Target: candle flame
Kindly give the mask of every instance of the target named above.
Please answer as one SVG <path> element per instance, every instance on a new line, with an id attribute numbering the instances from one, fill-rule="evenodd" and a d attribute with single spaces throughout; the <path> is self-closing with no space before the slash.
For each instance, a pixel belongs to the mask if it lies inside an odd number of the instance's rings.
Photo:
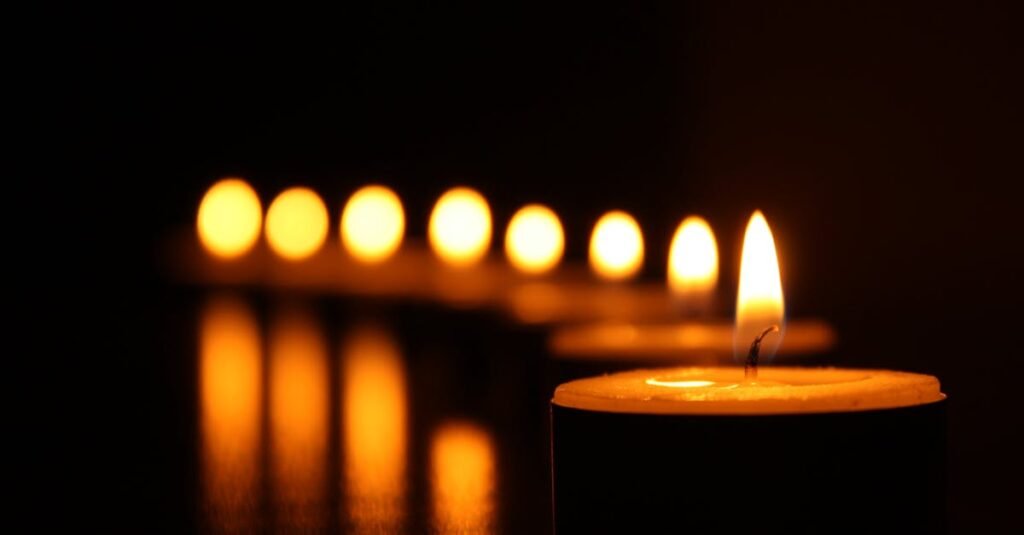
<path id="1" fill-rule="evenodd" d="M 343 210 L 341 222 L 341 238 L 345 249 L 360 262 L 374 264 L 387 260 L 401 245 L 405 228 L 405 218 L 402 203 L 397 194 L 389 188 L 378 185 L 370 185 L 357 190 L 347 202 Z"/>
<path id="2" fill-rule="evenodd" d="M 676 296 L 701 308 L 707 305 L 716 286 L 718 277 L 718 254 L 716 241 L 711 227 L 702 217 L 690 216 L 683 220 L 676 231 L 671 244 L 668 267 L 668 280 L 670 288 Z"/>
<path id="3" fill-rule="evenodd" d="M 490 209 L 485 198 L 475 190 L 463 187 L 457 187 L 448 191 L 441 196 L 435 205 L 430 218 L 428 231 L 430 244 L 437 255 L 448 264 L 461 267 L 475 264 L 484 257 L 490 244 L 492 227 Z"/>
<path id="4" fill-rule="evenodd" d="M 595 225 L 590 241 L 589 256 L 591 268 L 603 279 L 616 281 L 629 279 L 637 273 L 642 265 L 644 253 L 643 237 L 639 226 L 634 218 L 626 212 L 616 210 L 604 214 Z"/>
<path id="5" fill-rule="evenodd" d="M 238 178 L 228 178 L 219 181 L 209 188 L 201 201 L 197 215 L 197 230 L 201 243 L 210 253 L 225 259 L 238 257 L 249 251 L 258 239 L 262 222 L 262 209 L 260 201 L 256 193 L 248 183 Z"/>
<path id="6" fill-rule="evenodd" d="M 512 218 L 508 226 L 505 244 L 506 253 L 513 266 L 524 273 L 537 274 L 543 273 L 555 267 L 561 259 L 564 248 L 564 235 L 561 223 L 555 212 L 544 206 L 535 204 L 522 207 Z"/>
<path id="7" fill-rule="evenodd" d="M 266 238 L 273 251 L 286 260 L 297 261 L 307 258 L 315 253 L 324 243 L 328 230 L 328 215 L 325 205 L 317 193 L 305 187 L 292 187 L 280 193 L 271 204 L 266 214 Z"/>
<path id="8" fill-rule="evenodd" d="M 760 358 L 766 360 L 774 356 L 784 333 L 784 303 L 779 266 L 773 235 L 762 213 L 758 209 L 751 217 L 746 228 L 742 250 L 739 285 L 736 309 L 736 325 L 734 337 L 734 355 L 739 359 L 744 359 L 751 344 L 765 329 L 773 325 L 779 325 L 779 335 L 770 334 L 762 341 Z"/>

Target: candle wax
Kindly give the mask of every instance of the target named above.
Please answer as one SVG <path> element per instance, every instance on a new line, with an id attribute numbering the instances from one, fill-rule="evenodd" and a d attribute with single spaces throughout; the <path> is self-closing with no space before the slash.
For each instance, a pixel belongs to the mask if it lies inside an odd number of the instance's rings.
<path id="1" fill-rule="evenodd" d="M 561 385 L 555 391 L 553 403 L 565 407 L 594 411 L 645 414 L 730 414 L 743 415 L 845 412 L 904 407 L 940 401 L 945 398 L 935 376 L 883 370 L 785 367 L 760 367 L 756 381 L 746 381 L 742 367 L 683 367 L 632 371 L 572 381 Z"/>

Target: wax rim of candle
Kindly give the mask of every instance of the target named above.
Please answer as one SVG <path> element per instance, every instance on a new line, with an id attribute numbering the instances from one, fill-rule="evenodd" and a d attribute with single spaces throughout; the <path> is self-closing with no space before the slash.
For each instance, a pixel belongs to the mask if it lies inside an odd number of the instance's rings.
<path id="1" fill-rule="evenodd" d="M 824 413 L 829 412 L 853 412 L 914 406 L 944 400 L 938 379 L 933 376 L 888 370 L 794 367 L 762 367 L 756 384 L 748 384 L 743 382 L 743 369 L 739 367 L 682 367 L 674 368 L 637 370 L 572 381 L 561 385 L 556 389 L 552 402 L 560 406 L 593 411 L 642 414 L 712 415 L 719 414 L 747 415 Z"/>

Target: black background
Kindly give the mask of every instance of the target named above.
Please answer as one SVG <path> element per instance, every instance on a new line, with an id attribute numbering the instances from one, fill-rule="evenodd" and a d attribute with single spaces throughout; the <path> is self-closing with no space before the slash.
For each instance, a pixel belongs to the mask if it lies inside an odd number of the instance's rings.
<path id="1" fill-rule="evenodd" d="M 673 227 L 687 213 L 703 213 L 717 230 L 723 257 L 723 296 L 734 295 L 740 232 L 754 207 L 764 210 L 779 242 L 789 314 L 822 316 L 835 323 L 842 338 L 836 364 L 916 370 L 939 375 L 950 402 L 950 520 L 955 531 L 989 532 L 1015 523 L 1021 473 L 1018 282 L 1020 266 L 1021 80 L 1020 20 L 1005 3 L 934 4 L 667 2 L 653 5 L 583 6 L 472 5 L 339 7 L 324 12 L 283 6 L 188 10 L 114 7 L 45 14 L 41 30 L 13 50 L 39 84 L 37 105 L 23 106 L 38 128 L 25 133 L 53 136 L 71 149 L 68 169 L 57 170 L 46 157 L 34 159 L 36 185 L 65 195 L 78 224 L 49 239 L 70 242 L 55 252 L 73 258 L 74 273 L 50 282 L 49 290 L 85 289 L 88 297 L 61 300 L 61 311 L 82 321 L 79 341 L 103 357 L 77 365 L 104 378 L 89 390 L 105 417 L 78 421 L 106 454 L 86 484 L 113 488 L 103 501 L 125 506 L 92 510 L 106 521 L 173 516 L 181 496 L 163 463 L 174 454 L 174 386 L 151 356 L 166 351 L 168 332 L 158 319 L 162 300 L 175 291 L 156 264 L 155 249 L 169 231 L 190 225 L 204 187 L 225 174 L 245 176 L 265 199 L 297 182 L 318 188 L 334 211 L 355 187 L 371 180 L 391 184 L 406 201 L 411 235 L 422 237 L 430 204 L 447 186 L 462 183 L 479 188 L 493 203 L 498 229 L 516 207 L 529 200 L 551 204 L 567 224 L 569 257 L 583 259 L 588 227 L 603 210 L 622 207 L 636 214 L 648 239 L 647 277 L 659 278 Z"/>

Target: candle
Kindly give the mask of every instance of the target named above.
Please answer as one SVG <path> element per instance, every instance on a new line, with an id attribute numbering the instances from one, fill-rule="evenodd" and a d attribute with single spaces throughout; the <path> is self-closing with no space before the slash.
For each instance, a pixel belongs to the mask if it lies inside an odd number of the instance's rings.
<path id="1" fill-rule="evenodd" d="M 523 207 L 514 214 L 508 225 L 505 242 L 505 250 L 510 263 L 520 272 L 530 275 L 538 275 L 548 272 L 556 267 L 562 258 L 564 247 L 564 233 L 560 220 L 554 211 L 544 205 L 532 204 Z"/>
<path id="2" fill-rule="evenodd" d="M 643 237 L 639 226 L 634 218 L 624 211 L 614 210 L 603 215 L 594 226 L 589 247 L 589 257 L 591 268 L 600 278 L 610 281 L 625 281 L 635 276 L 642 266 L 644 253 Z"/>
<path id="3" fill-rule="evenodd" d="M 744 240 L 735 334 L 743 367 L 682 367 L 631 371 L 573 381 L 557 386 L 551 405 L 555 526 L 558 533 L 681 532 L 735 531 L 765 532 L 936 532 L 944 528 L 945 398 L 934 376 L 893 371 L 860 369 L 768 367 L 761 365 L 773 356 L 785 327 L 783 298 L 774 240 L 762 214 L 752 216 Z"/>
<path id="4" fill-rule="evenodd" d="M 328 213 L 319 195 L 311 189 L 303 187 L 294 187 L 281 192 L 272 202 L 267 212 L 265 226 L 266 239 L 272 250 L 281 257 L 289 261 L 297 261 L 306 259 L 318 251 L 325 241 L 328 230 Z"/>
<path id="5" fill-rule="evenodd" d="M 689 216 L 681 222 L 671 242 L 667 271 L 668 285 L 681 306 L 686 312 L 697 314 L 707 313 L 711 308 L 718 277 L 718 259 L 717 244 L 711 227 L 704 219 L 697 216 Z"/>
<path id="6" fill-rule="evenodd" d="M 397 194 L 387 187 L 379 185 L 370 185 L 361 188 L 352 195 L 343 209 L 340 227 L 340 234 L 344 248 L 357 262 L 373 265 L 380 264 L 393 256 L 402 243 L 405 229 L 405 217 L 402 204 Z"/>
<path id="7" fill-rule="evenodd" d="M 262 208 L 258 196 L 248 183 L 239 178 L 226 178 L 214 184 L 203 197 L 197 214 L 196 227 L 200 241 L 208 252 L 221 259 L 232 259 L 244 255 L 254 246 L 259 237 L 262 223 Z"/>

